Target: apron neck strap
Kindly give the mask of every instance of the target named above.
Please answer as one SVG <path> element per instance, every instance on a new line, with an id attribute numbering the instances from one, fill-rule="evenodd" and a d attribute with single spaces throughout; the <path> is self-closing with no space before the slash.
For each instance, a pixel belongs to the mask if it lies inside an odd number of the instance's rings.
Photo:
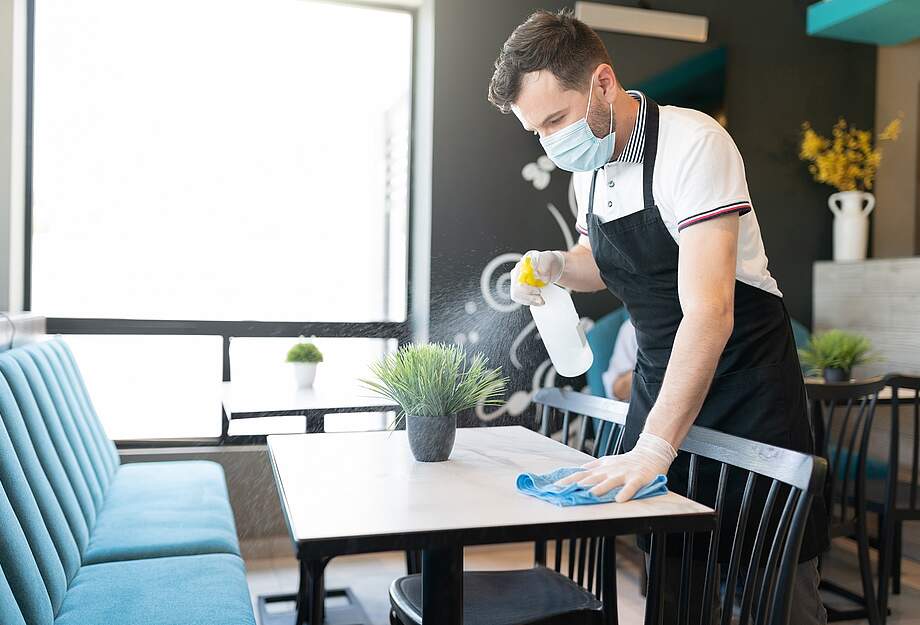
<path id="1" fill-rule="evenodd" d="M 588 216 L 593 214 L 593 208 L 595 193 L 596 184 L 598 173 L 601 170 L 599 169 L 593 171 L 592 176 L 587 212 Z"/>
<path id="2" fill-rule="evenodd" d="M 657 154 L 659 123 L 659 109 L 657 103 L 650 98 L 646 97 L 646 118 L 643 163 L 643 200 L 645 208 L 655 208 L 656 204 L 653 195 L 652 189 L 654 169 Z"/>

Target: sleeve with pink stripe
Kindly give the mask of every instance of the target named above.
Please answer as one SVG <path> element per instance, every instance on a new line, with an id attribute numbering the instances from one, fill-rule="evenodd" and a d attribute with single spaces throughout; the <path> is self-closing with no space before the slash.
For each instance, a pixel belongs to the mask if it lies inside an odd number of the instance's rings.
<path id="1" fill-rule="evenodd" d="M 678 231 L 692 225 L 733 213 L 744 215 L 752 210 L 742 157 L 730 136 L 720 127 L 705 130 L 689 147 L 677 178 L 674 196 Z"/>

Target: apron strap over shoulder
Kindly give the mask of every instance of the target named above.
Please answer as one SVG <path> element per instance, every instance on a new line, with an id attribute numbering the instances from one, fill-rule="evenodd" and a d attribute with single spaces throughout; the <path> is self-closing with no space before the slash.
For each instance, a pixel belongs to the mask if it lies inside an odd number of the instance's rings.
<path id="1" fill-rule="evenodd" d="M 595 194 L 596 182 L 599 169 L 593 170 L 588 204 L 587 211 L 587 215 L 593 215 L 593 210 L 594 198 Z"/>
<path id="2" fill-rule="evenodd" d="M 643 196 L 644 208 L 651 209 L 656 207 L 652 190 L 654 169 L 657 153 L 659 121 L 658 104 L 650 98 L 646 97 L 647 108 L 645 134 L 645 148 L 643 158 Z"/>

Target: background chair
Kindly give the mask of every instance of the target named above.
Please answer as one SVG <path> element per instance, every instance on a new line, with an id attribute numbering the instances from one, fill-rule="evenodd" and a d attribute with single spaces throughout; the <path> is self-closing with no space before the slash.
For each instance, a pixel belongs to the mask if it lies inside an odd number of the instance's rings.
<path id="1" fill-rule="evenodd" d="M 805 524 L 816 489 L 823 483 L 826 464 L 823 459 L 746 440 L 694 426 L 680 450 L 691 457 L 690 497 L 703 490 L 698 484 L 700 462 L 719 462 L 720 474 L 715 500 L 702 502 L 722 511 L 729 475 L 740 475 L 746 484 L 738 521 L 721 525 L 739 528 L 734 533 L 684 536 L 681 564 L 685 584 L 680 591 L 681 622 L 686 623 L 692 607 L 708 615 L 717 603 L 730 614 L 737 598 L 743 621 L 757 625 L 786 625 L 789 621 L 791 591 Z M 464 624 L 469 625 L 548 625 L 607 624 L 616 622 L 615 541 L 600 537 L 587 537 L 576 540 L 547 541 L 535 544 L 535 567 L 526 571 L 464 572 Z M 594 456 L 619 452 L 626 404 L 561 389 L 541 389 L 534 400 L 543 406 L 541 430 L 552 431 L 555 419 L 567 420 L 579 415 L 601 420 L 600 432 L 610 432 L 589 442 Z M 420 581 L 416 575 L 396 579 L 390 587 L 393 625 L 420 625 Z M 705 591 L 691 597 L 691 557 L 694 541 L 703 546 L 707 561 L 702 569 L 705 578 L 695 580 Z M 724 587 L 742 590 L 721 591 L 716 557 L 722 540 L 732 546 Z M 747 515 L 759 515 L 760 521 L 755 536 L 745 536 Z M 754 491 L 761 486 L 769 488 L 763 507 L 754 502 Z M 649 566 L 659 573 L 665 559 L 656 556 Z M 661 600 L 662 589 L 651 586 L 648 596 Z M 666 536 L 657 534 L 651 539 L 662 545 Z M 568 441 L 568 429 L 562 428 L 564 441 Z"/>
<path id="2" fill-rule="evenodd" d="M 902 534 L 903 522 L 920 520 L 920 505 L 918 501 L 918 477 L 920 473 L 920 377 L 894 374 L 884 379 L 891 390 L 891 422 L 889 448 L 889 468 L 883 480 L 872 480 L 867 488 L 868 508 L 879 515 L 879 534 L 878 538 L 879 560 L 879 579 L 878 592 L 879 610 L 883 620 L 887 612 L 890 581 L 892 591 L 900 593 Z M 899 473 L 900 445 L 903 434 L 912 433 L 911 471 L 908 479 L 900 479 Z M 899 397 L 901 389 L 913 390 L 912 397 Z"/>
<path id="3" fill-rule="evenodd" d="M 827 507 L 830 538 L 855 536 L 862 589 L 862 596 L 827 579 L 822 580 L 822 588 L 860 604 L 861 608 L 850 610 L 840 610 L 827 605 L 829 621 L 868 618 L 870 625 L 875 625 L 882 622 L 875 596 L 869 552 L 869 539 L 867 529 L 866 467 L 869 441 L 878 394 L 887 385 L 884 379 L 877 378 L 859 383 L 838 383 L 806 382 L 818 454 L 828 460 L 828 478 L 824 490 L 824 500 Z"/>

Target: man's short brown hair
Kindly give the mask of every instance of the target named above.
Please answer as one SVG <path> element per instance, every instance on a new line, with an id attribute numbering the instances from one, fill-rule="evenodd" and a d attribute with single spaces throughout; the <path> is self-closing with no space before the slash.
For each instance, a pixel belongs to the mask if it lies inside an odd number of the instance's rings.
<path id="1" fill-rule="evenodd" d="M 544 10 L 536 11 L 523 23 L 516 28 L 505 42 L 495 63 L 495 70 L 489 86 L 488 100 L 504 113 L 508 113 L 519 94 L 523 75 L 544 69 L 550 71 L 565 89 L 578 90 L 587 89 L 587 80 L 598 65 L 611 62 L 605 46 L 596 33 L 587 25 L 574 17 L 570 10 L 564 9 L 556 13 Z"/>

